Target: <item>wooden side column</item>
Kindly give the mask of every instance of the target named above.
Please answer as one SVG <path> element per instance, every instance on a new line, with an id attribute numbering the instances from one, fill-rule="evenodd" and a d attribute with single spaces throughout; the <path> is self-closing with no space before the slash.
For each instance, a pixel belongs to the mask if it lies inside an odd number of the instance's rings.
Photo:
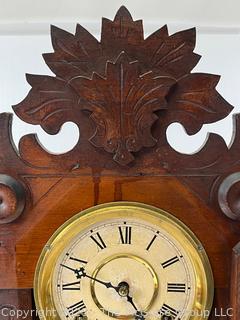
<path id="1" fill-rule="evenodd" d="M 232 266 L 231 281 L 230 296 L 230 300 L 233 316 L 230 318 L 233 320 L 239 320 L 240 318 L 240 242 L 233 248 L 232 261 Z"/>

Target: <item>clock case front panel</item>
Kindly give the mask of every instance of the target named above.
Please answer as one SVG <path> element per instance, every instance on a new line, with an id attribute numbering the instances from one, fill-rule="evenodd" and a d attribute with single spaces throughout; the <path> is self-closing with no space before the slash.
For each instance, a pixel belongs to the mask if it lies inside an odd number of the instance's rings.
<path id="1" fill-rule="evenodd" d="M 11 134 L 12 114 L 0 114 L 0 147 L 2 151 L 0 157 L 0 194 L 2 201 L 0 208 L 0 259 L 1 263 L 0 282 L 0 308 L 17 309 L 35 308 L 32 296 L 33 278 L 37 261 L 43 246 L 57 228 L 76 213 L 97 204 L 115 201 L 135 201 L 155 206 L 171 213 L 185 223 L 196 235 L 204 246 L 212 266 L 215 284 L 214 309 L 209 319 L 226 319 L 225 313 L 228 307 L 233 308 L 233 319 L 238 320 L 240 305 L 238 284 L 239 252 L 239 186 L 240 174 L 238 138 L 238 116 L 234 117 L 236 131 L 231 147 L 227 147 L 222 138 L 211 133 L 204 147 L 195 155 L 183 155 L 173 150 L 166 140 L 166 129 L 170 123 L 177 121 L 183 124 L 189 134 L 195 134 L 204 123 L 214 122 L 226 116 L 233 109 L 214 89 L 220 77 L 214 75 L 189 73 L 201 57 L 193 52 L 195 44 L 195 29 L 187 30 L 169 36 L 165 26 L 144 41 L 141 21 L 134 21 L 126 8 L 121 7 L 113 21 L 103 19 L 101 43 L 78 24 L 75 36 L 53 26 L 52 37 L 54 53 L 44 55 L 44 59 L 57 77 L 28 75 L 27 79 L 32 88 L 26 99 L 14 108 L 15 114 L 28 123 L 39 124 L 50 134 L 57 133 L 65 121 L 74 121 L 80 128 L 81 138 L 72 151 L 61 155 L 50 154 L 41 146 L 35 135 L 27 135 L 21 139 L 18 153 L 13 143 Z M 224 314 L 216 317 L 215 308 Z"/>

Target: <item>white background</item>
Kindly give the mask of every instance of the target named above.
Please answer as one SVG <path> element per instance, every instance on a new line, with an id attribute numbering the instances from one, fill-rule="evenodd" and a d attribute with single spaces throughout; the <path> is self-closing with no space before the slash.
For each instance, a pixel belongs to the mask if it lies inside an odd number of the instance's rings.
<path id="1" fill-rule="evenodd" d="M 124 3 L 131 12 L 134 19 L 143 19 L 146 32 L 146 36 L 167 22 L 171 33 L 193 26 L 197 26 L 197 43 L 195 51 L 200 54 L 202 58 L 194 71 L 218 74 L 222 76 L 217 88 L 227 101 L 235 107 L 233 113 L 240 112 L 240 1 L 206 0 L 170 0 L 166 1 L 154 0 L 142 1 L 138 0 L 120 1 L 109 1 L 90 0 L 86 1 L 74 0 L 43 0 L 39 1 L 27 0 L 0 0 L 0 107 L 1 112 L 11 112 L 11 106 L 20 102 L 27 94 L 30 88 L 25 79 L 25 73 L 42 74 L 52 75 L 42 58 L 40 54 L 52 51 L 49 29 L 50 24 L 54 24 L 74 33 L 74 24 L 80 22 L 99 39 L 101 16 L 113 19 L 117 9 Z M 205 125 L 197 135 L 187 136 L 180 124 L 173 124 L 168 131 L 169 142 L 178 150 L 187 153 L 192 153 L 199 149 L 205 141 L 208 131 L 216 132 L 222 135 L 229 145 L 232 139 L 232 114 L 225 119 L 213 125 Z M 65 124 L 59 134 L 55 136 L 49 136 L 39 127 L 25 124 L 14 116 L 14 130 L 13 135 L 16 145 L 22 135 L 36 131 L 41 142 L 49 151 L 57 153 L 64 152 L 72 148 L 78 139 L 78 130 L 74 124 Z"/>

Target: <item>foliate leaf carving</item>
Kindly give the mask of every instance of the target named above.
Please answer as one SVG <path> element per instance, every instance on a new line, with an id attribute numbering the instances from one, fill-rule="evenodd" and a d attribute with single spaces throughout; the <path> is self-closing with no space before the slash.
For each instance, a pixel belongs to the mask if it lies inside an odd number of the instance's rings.
<path id="1" fill-rule="evenodd" d="M 43 56 L 46 62 L 49 67 L 57 76 L 68 80 L 76 76 L 81 75 L 90 75 L 94 69 L 95 70 L 99 60 L 101 63 L 102 55 L 101 48 L 100 44 L 97 39 L 93 36 L 85 29 L 82 26 L 78 25 L 77 26 L 75 35 L 72 34 L 54 26 L 51 27 L 52 44 L 55 52 L 53 53 L 44 54 Z M 105 59 L 104 61 L 102 71 L 104 71 L 104 67 Z"/>
<path id="2" fill-rule="evenodd" d="M 165 26 L 154 33 L 144 40 L 143 24 L 141 20 L 134 21 L 129 12 L 125 7 L 121 7 L 118 11 L 113 21 L 103 18 L 102 23 L 101 41 L 100 42 L 84 28 L 78 24 L 75 35 L 56 27 L 52 26 L 51 31 L 52 42 L 54 53 L 44 54 L 44 58 L 47 64 L 56 75 L 67 80 L 79 75 L 90 76 L 94 71 L 104 76 L 106 61 L 115 61 L 121 51 L 125 51 L 133 61 L 137 60 L 141 63 L 141 67 L 144 71 L 154 70 L 163 71 L 172 75 L 177 79 L 189 73 L 195 66 L 201 57 L 198 54 L 194 53 L 196 34 L 195 28 L 179 32 L 169 36 L 167 26 Z"/>
<path id="3" fill-rule="evenodd" d="M 216 90 L 215 88 L 220 78 L 219 76 L 207 74 L 194 73 L 186 76 L 179 80 L 169 96 L 168 97 L 168 110 L 167 117 L 170 119 L 169 122 L 177 121 L 182 123 L 188 134 L 194 134 L 199 131 L 204 123 L 211 123 L 220 120 L 228 115 L 233 108 Z"/>
<path id="4" fill-rule="evenodd" d="M 187 74 L 194 68 L 200 59 L 199 55 L 193 52 L 195 47 L 196 35 L 196 29 L 194 28 L 178 32 L 170 36 L 169 36 L 167 27 L 165 26 L 154 33 L 147 38 L 144 42 L 144 46 L 146 51 L 145 54 L 149 59 L 149 64 L 153 69 L 158 68 L 156 69 L 164 70 L 173 76 L 178 79 Z"/>
<path id="5" fill-rule="evenodd" d="M 124 52 L 117 59 L 115 63 L 108 62 L 106 68 L 106 73 L 105 78 L 94 73 L 91 79 L 80 77 L 73 79 L 70 83 L 81 98 L 80 105 L 83 110 L 87 110 L 91 112 L 91 117 L 96 125 L 96 131 L 94 135 L 90 140 L 95 146 L 102 147 L 109 152 L 114 153 L 114 160 L 123 165 L 127 164 L 134 159 L 131 152 L 137 152 L 143 147 L 150 147 L 155 146 L 156 142 L 151 133 L 151 126 L 158 117 L 153 113 L 158 110 L 166 108 L 166 104 L 165 97 L 170 87 L 176 81 L 168 76 L 156 76 L 151 72 L 141 75 L 139 69 L 139 63 L 131 61 Z"/>
<path id="6" fill-rule="evenodd" d="M 58 133 L 62 125 L 67 121 L 75 121 L 75 112 L 78 101 L 78 97 L 72 88 L 66 85 L 66 82 L 60 79 L 48 76 L 27 75 L 28 82 L 32 87 L 27 97 L 20 103 L 14 107 L 14 111 L 19 117 L 28 122 L 34 124 L 40 124 L 44 130 L 50 134 L 54 134 Z"/>
<path id="7" fill-rule="evenodd" d="M 44 60 L 57 77 L 27 75 L 27 79 L 32 87 L 26 99 L 13 108 L 17 115 L 25 121 L 34 124 L 40 124 L 46 132 L 53 134 L 57 133 L 64 122 L 73 121 L 82 129 L 81 138 L 76 147 L 77 151 L 83 146 L 100 153 L 95 147 L 101 147 L 106 151 L 114 154 L 114 160 L 120 164 L 125 165 L 131 162 L 134 158 L 133 153 L 139 151 L 145 147 L 153 147 L 158 139 L 157 154 L 162 153 L 168 143 L 165 137 L 167 126 L 173 122 L 181 122 L 188 133 L 193 134 L 199 131 L 203 124 L 217 121 L 228 115 L 233 108 L 219 94 L 215 89 L 220 77 L 214 75 L 190 73 L 201 57 L 194 52 L 196 38 L 195 29 L 186 30 L 169 35 L 166 25 L 144 40 L 143 26 L 140 20 L 134 21 L 126 8 L 122 6 L 118 11 L 113 21 L 104 18 L 102 22 L 101 42 L 78 24 L 75 35 L 52 26 L 51 33 L 54 53 L 44 54 Z M 158 116 L 160 121 L 154 127 L 154 139 L 151 132 L 153 125 Z M 84 111 L 90 112 L 91 123 L 84 115 Z M 163 112 L 158 111 L 165 108 Z"/>
<path id="8" fill-rule="evenodd" d="M 154 69 L 161 70 L 172 75 L 177 79 L 187 74 L 195 67 L 201 57 L 193 52 L 196 40 L 196 32 L 195 28 L 178 32 L 170 36 L 166 25 L 151 35 L 146 39 L 144 39 L 143 26 L 141 20 L 134 21 L 128 11 L 125 7 L 121 7 L 117 13 L 113 21 L 103 18 L 102 29 L 101 44 L 106 55 L 111 58 L 113 53 L 117 53 L 124 50 L 129 56 L 140 61 L 147 70 L 152 70 Z"/>
<path id="9" fill-rule="evenodd" d="M 128 10 L 123 6 L 118 10 L 118 11 L 113 21 L 105 18 L 102 19 L 102 28 L 101 41 L 102 45 L 108 47 L 112 41 L 119 44 L 119 40 L 122 45 L 130 44 L 130 46 L 139 45 L 144 41 L 143 28 L 142 20 L 133 21 L 132 17 Z"/>

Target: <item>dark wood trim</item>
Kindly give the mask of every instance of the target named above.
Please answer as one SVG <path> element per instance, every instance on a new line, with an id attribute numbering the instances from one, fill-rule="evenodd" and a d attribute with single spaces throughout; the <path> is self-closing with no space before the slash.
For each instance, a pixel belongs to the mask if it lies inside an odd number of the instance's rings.
<path id="1" fill-rule="evenodd" d="M 230 298 L 230 305 L 232 309 L 233 313 L 233 317 L 230 318 L 233 320 L 239 320 L 240 318 L 240 242 L 233 248 L 232 261 L 232 270 L 231 277 Z"/>

